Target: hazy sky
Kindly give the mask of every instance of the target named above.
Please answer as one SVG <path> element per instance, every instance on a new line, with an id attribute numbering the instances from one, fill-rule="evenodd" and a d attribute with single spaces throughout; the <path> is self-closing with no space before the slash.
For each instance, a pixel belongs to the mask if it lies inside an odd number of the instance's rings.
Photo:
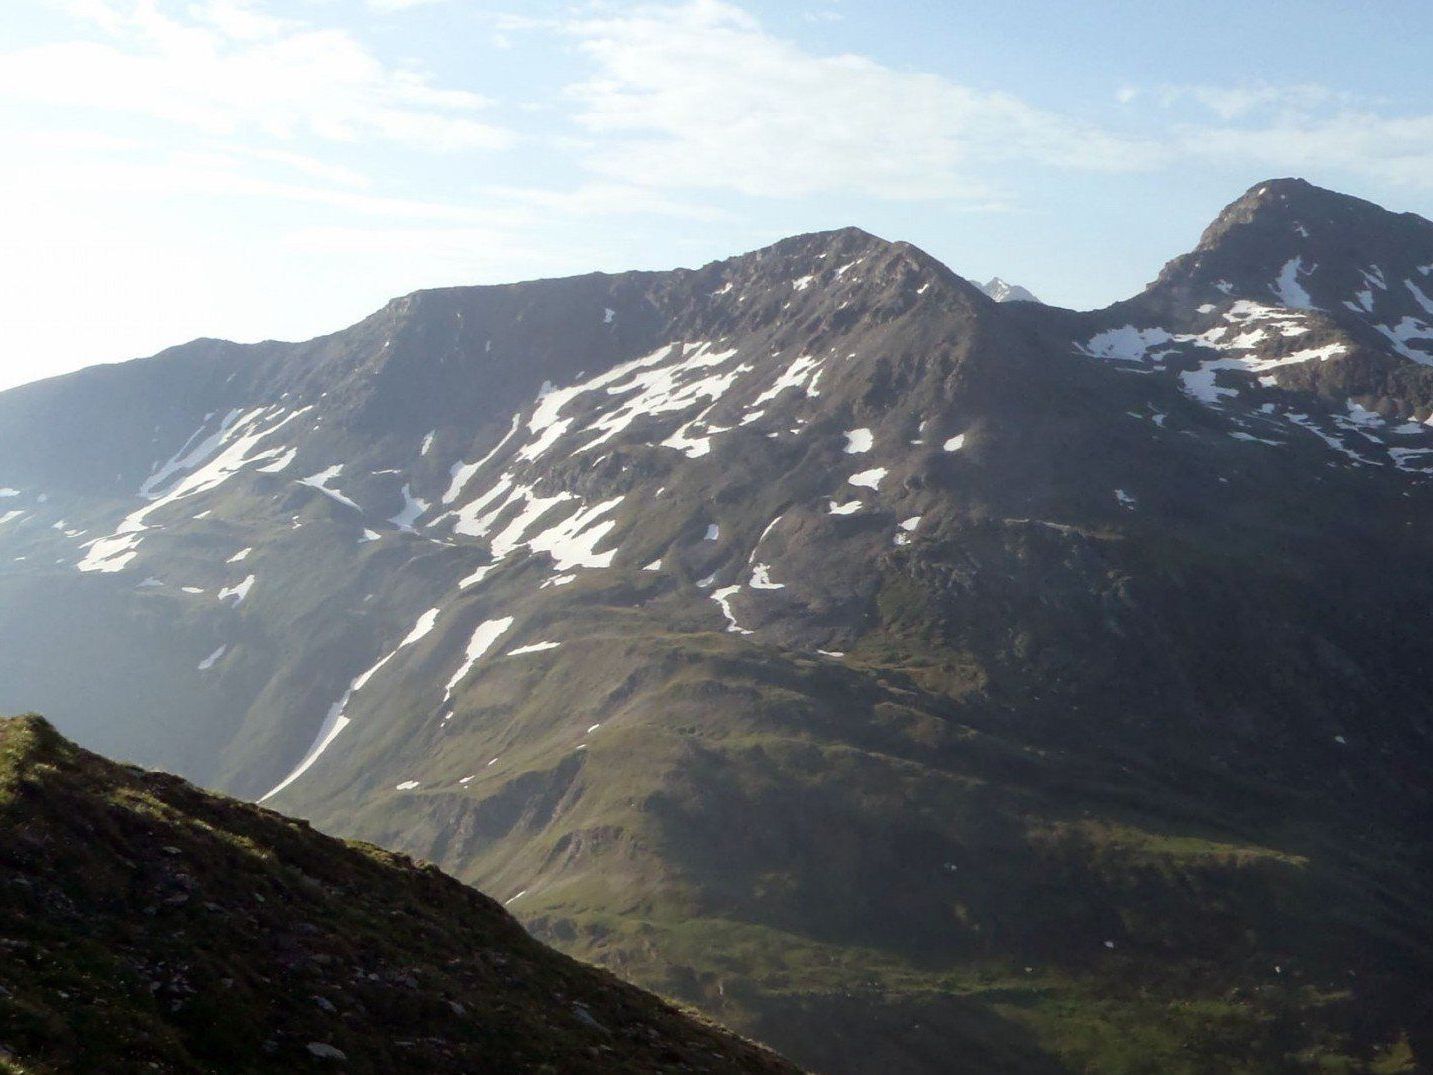
<path id="1" fill-rule="evenodd" d="M 791 2 L 491 3 L 479 0 L 8 0 L 0 40 L 0 329 L 0 387 L 200 337 L 301 338 L 338 328 L 416 287 L 703 263 L 795 233 L 850 224 L 920 245 L 971 279 L 1000 274 L 1063 306 L 1095 307 L 1136 292 L 1229 201 L 1261 178 L 1292 175 L 1433 216 L 1433 116 L 1425 48 L 1433 36 L 1433 6 L 1423 0 L 1354 4 L 1322 0 L 1088 0 L 795 0 Z"/>

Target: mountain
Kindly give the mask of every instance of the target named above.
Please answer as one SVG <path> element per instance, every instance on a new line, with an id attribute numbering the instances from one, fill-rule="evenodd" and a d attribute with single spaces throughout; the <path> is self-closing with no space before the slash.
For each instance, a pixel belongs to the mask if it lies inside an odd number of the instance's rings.
<path id="1" fill-rule="evenodd" d="M 979 287 L 988 296 L 998 302 L 1014 302 L 1019 301 L 1037 303 L 1041 301 L 1029 290 L 1019 285 L 1009 283 L 999 277 L 995 277 Z"/>
<path id="2" fill-rule="evenodd" d="M 1239 428 L 1229 435 L 1268 445 L 1315 436 L 1356 467 L 1391 467 L 1417 476 L 1433 461 L 1424 425 L 1433 405 L 1433 235 L 1433 223 L 1413 214 L 1393 214 L 1371 203 L 1317 188 L 1298 178 L 1261 183 L 1228 207 L 1205 232 L 1195 250 L 1171 261 L 1144 293 L 1105 312 L 1102 324 L 1112 326 L 1078 345 L 1087 354 L 1111 361 L 1118 368 L 1175 380 L 1182 394 L 1218 410 Z"/>
<path id="3" fill-rule="evenodd" d="M 1433 447 L 1417 293 L 1433 259 L 1432 225 L 1295 181 L 1270 181 L 1238 200 L 1142 294 L 1099 312 L 996 301 L 916 248 L 853 229 L 798 237 L 702 268 L 419 292 L 334 335 L 300 344 L 197 341 L 150 358 L 0 393 L 0 703 L 46 711 L 81 742 L 426 859 L 500 897 L 543 941 L 680 999 L 824 1072 L 1413 1071 L 1430 1053 L 1430 716 L 1421 698 L 1433 656 L 1433 498 L 1423 464 Z"/>
<path id="4" fill-rule="evenodd" d="M 774 1055 L 533 941 L 497 903 L 429 867 L 371 846 L 339 842 L 264 809 L 202 792 L 172 776 L 121 766 L 74 747 L 39 717 L 0 719 L 0 861 L 4 867 L 0 923 L 0 1070 L 7 1072 L 395 1071 L 797 1072 Z"/>

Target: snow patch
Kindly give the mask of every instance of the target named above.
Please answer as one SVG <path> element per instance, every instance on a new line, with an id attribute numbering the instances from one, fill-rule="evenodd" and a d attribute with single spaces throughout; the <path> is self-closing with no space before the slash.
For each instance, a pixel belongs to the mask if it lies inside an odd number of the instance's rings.
<path id="1" fill-rule="evenodd" d="M 453 691 L 467 675 L 473 666 L 510 627 L 514 621 L 513 617 L 509 616 L 483 622 L 474 631 L 466 647 L 463 661 L 457 671 L 446 685 L 445 703 Z"/>
<path id="2" fill-rule="evenodd" d="M 785 584 L 773 583 L 770 578 L 770 566 L 764 563 L 755 565 L 750 583 L 751 588 L 756 589 L 772 590 L 785 588 Z"/>
<path id="3" fill-rule="evenodd" d="M 341 472 L 344 464 L 336 464 L 317 473 L 298 480 L 298 484 L 305 485 L 322 493 L 339 503 L 361 512 L 362 510 L 356 502 L 334 489 L 328 488 L 328 483 L 332 482 Z"/>
<path id="4" fill-rule="evenodd" d="M 510 657 L 546 651 L 560 647 L 561 643 L 550 641 L 546 641 L 518 647 L 508 651 L 505 655 Z"/>
<path id="5" fill-rule="evenodd" d="M 174 474 L 194 467 L 207 460 L 223 444 L 225 436 L 242 413 L 241 407 L 229 411 L 215 432 L 195 445 L 195 441 L 202 434 L 213 414 L 207 414 L 199 428 L 195 430 L 175 454 L 164 464 L 156 468 L 140 487 L 139 496 L 151 498 L 154 490 Z"/>
<path id="6" fill-rule="evenodd" d="M 1271 439 L 1263 438 L 1241 431 L 1233 431 L 1228 434 L 1231 438 L 1247 442 L 1258 443 L 1270 446 L 1281 446 L 1283 442 Z"/>
<path id="7" fill-rule="evenodd" d="M 1406 287 L 1426 313 L 1433 315 L 1433 300 L 1426 295 L 1417 284 L 1410 280 L 1404 281 Z"/>
<path id="8" fill-rule="evenodd" d="M 498 563 L 494 562 L 480 567 L 470 574 L 459 581 L 458 585 L 459 591 L 464 590 L 479 583 L 498 566 Z"/>
<path id="9" fill-rule="evenodd" d="M 888 473 L 887 468 L 873 468 L 868 470 L 856 473 L 848 478 L 848 482 L 853 485 L 877 490 L 881 482 Z"/>
<path id="10" fill-rule="evenodd" d="M 546 552 L 553 557 L 555 569 L 561 573 L 578 568 L 605 568 L 610 566 L 617 550 L 597 553 L 594 547 L 617 525 L 614 519 L 598 520 L 621 504 L 625 497 L 620 496 L 580 509 L 567 519 L 532 538 L 527 544 L 532 553 Z M 495 539 L 494 554 L 500 556 Z"/>
<path id="11" fill-rule="evenodd" d="M 259 407 L 239 416 L 217 433 L 218 443 L 206 461 L 177 482 L 163 495 L 121 520 L 112 535 L 92 542 L 87 555 L 75 565 L 81 571 L 115 572 L 123 569 L 134 557 L 143 533 L 151 528 L 146 521 L 150 515 L 175 502 L 216 488 L 247 466 L 272 459 L 282 453 L 283 449 L 255 450 L 258 445 L 289 422 L 311 409 L 307 407 L 288 413 L 277 407 Z M 197 448 L 188 454 L 195 455 Z"/>
<path id="12" fill-rule="evenodd" d="M 1269 287 L 1284 306 L 1300 309 L 1311 309 L 1316 308 L 1308 292 L 1299 282 L 1299 274 L 1304 273 L 1302 257 L 1295 257 L 1285 263 L 1275 281 Z"/>
<path id="13" fill-rule="evenodd" d="M 719 606 L 728 623 L 727 632 L 745 635 L 751 635 L 752 631 L 742 628 L 737 622 L 731 609 L 731 598 L 743 588 L 740 586 L 730 586 L 713 592 L 710 596 Z"/>
<path id="14" fill-rule="evenodd" d="M 873 445 L 873 433 L 868 427 L 848 431 L 843 434 L 847 442 L 843 450 L 847 454 L 861 454 L 869 451 Z"/>
<path id="15" fill-rule="evenodd" d="M 455 463 L 450 469 L 450 484 L 442 499 L 443 504 L 450 504 L 458 498 L 468 483 L 497 453 L 511 438 L 517 432 L 521 419 L 521 413 L 513 415 L 511 425 L 507 434 L 486 454 L 474 464 Z"/>
<path id="16" fill-rule="evenodd" d="M 232 597 L 235 607 L 243 602 L 252 588 L 256 577 L 251 573 L 241 582 L 233 586 L 221 589 L 217 596 L 221 601 Z"/>
<path id="17" fill-rule="evenodd" d="M 1171 342 L 1175 338 L 1164 328 L 1143 329 L 1128 325 L 1097 334 L 1083 345 L 1077 345 L 1077 349 L 1089 357 L 1130 361 L 1143 361 L 1148 352 L 1154 348 Z"/>
<path id="18" fill-rule="evenodd" d="M 1433 348 L 1433 328 L 1416 318 L 1404 316 L 1396 326 L 1374 325 L 1375 329 L 1388 338 L 1397 352 L 1410 360 L 1422 365 L 1433 365 L 1433 358 L 1424 347 L 1416 348 L 1410 345 L 1410 341 L 1419 339 L 1431 341 L 1426 345 Z"/>
<path id="19" fill-rule="evenodd" d="M 409 484 L 405 483 L 402 487 L 401 493 L 404 503 L 402 510 L 388 521 L 402 530 L 412 532 L 414 523 L 429 508 L 429 503 L 412 495 Z"/>

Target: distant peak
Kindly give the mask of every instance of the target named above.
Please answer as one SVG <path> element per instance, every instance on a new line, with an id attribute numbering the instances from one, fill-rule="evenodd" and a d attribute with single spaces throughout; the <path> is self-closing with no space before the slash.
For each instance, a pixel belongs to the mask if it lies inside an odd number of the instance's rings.
<path id="1" fill-rule="evenodd" d="M 997 276 L 980 286 L 980 290 L 996 302 L 1040 302 L 1036 295 L 1023 286 L 1016 284 L 1012 284 Z"/>

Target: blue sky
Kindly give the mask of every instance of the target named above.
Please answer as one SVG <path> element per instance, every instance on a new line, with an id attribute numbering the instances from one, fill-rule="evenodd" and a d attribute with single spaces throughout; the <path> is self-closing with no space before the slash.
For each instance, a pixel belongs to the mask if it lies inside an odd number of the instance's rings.
<path id="1" fill-rule="evenodd" d="M 1433 6 L 1418 2 L 1141 2 L 858 0 L 489 3 L 485 0 L 12 0 L 0 44 L 0 180 L 7 216 L 0 238 L 0 388 L 92 363 L 138 356 L 202 334 L 238 339 L 303 338 L 351 323 L 391 297 L 420 287 L 702 263 L 800 232 L 852 224 L 921 246 L 969 278 L 1006 277 L 1063 306 L 1095 307 L 1135 293 L 1229 201 L 1260 179 L 1287 174 L 1433 216 L 1433 116 L 1424 51 L 1433 34 Z"/>

